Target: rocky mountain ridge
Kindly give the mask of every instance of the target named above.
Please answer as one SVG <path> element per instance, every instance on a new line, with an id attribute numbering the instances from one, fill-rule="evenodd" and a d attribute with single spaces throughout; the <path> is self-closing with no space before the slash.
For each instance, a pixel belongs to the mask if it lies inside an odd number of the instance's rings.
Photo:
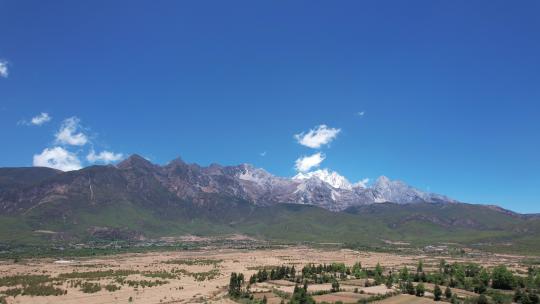
<path id="1" fill-rule="evenodd" d="M 132 196 L 149 204 L 167 201 L 190 201 L 199 204 L 206 204 L 217 196 L 246 201 L 257 206 L 266 206 L 284 203 L 312 205 L 335 211 L 341 211 L 351 207 L 386 202 L 399 204 L 422 203 L 453 203 L 458 202 L 442 195 L 423 192 L 400 181 L 393 181 L 383 176 L 379 178 L 370 187 L 362 183 L 353 184 L 337 173 L 326 170 L 319 170 L 287 178 L 275 176 L 262 169 L 246 164 L 234 166 L 223 166 L 215 164 L 205 167 L 194 164 L 189 164 L 178 158 L 163 166 L 154 164 L 137 155 L 133 155 L 114 166 L 93 166 L 76 171 L 64 172 L 43 168 L 33 168 L 36 173 L 39 169 L 44 178 L 17 182 L 6 173 L 0 180 L 0 212 L 22 212 L 46 202 L 64 198 L 83 197 L 91 202 L 98 203 L 100 199 L 109 201 L 114 199 L 122 200 Z M 10 169 L 4 168 L 5 173 Z"/>

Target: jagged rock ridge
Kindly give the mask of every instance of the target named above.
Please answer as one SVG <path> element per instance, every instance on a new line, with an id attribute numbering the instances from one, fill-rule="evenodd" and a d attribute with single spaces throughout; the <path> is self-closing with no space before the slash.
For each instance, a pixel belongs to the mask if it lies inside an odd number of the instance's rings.
<path id="1" fill-rule="evenodd" d="M 39 183 L 28 185 L 23 183 L 18 187 L 13 188 L 13 181 L 0 186 L 0 210 L 9 213 L 26 210 L 47 202 L 70 197 L 85 197 L 92 203 L 99 203 L 100 199 L 109 201 L 115 199 L 124 200 L 134 196 L 148 204 L 159 203 L 154 200 L 164 201 L 187 200 L 203 205 L 214 199 L 215 195 L 243 200 L 259 206 L 288 203 L 315 205 L 333 211 L 341 211 L 350 207 L 385 202 L 404 204 L 412 203 L 441 202 L 451 203 L 455 201 L 444 196 L 420 191 L 400 181 L 392 181 L 383 176 L 377 179 L 371 187 L 361 183 L 353 184 L 337 173 L 325 169 L 296 175 L 292 178 L 277 177 L 264 170 L 248 164 L 233 166 L 224 166 L 213 164 L 207 167 L 186 163 L 179 158 L 163 166 L 156 165 L 137 155 L 133 155 L 115 166 L 94 166 L 71 172 L 61 172 L 43 168 L 26 168 L 35 172 L 42 171 L 46 173 Z M 7 175 L 12 171 L 4 169 Z M 107 193 L 108 197 L 102 194 Z"/>

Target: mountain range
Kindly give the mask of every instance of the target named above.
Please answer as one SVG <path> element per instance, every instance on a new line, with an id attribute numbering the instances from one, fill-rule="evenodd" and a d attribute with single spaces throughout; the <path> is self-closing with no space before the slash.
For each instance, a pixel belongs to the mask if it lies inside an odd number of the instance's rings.
<path id="1" fill-rule="evenodd" d="M 540 218 L 535 215 L 522 215 L 494 206 L 465 204 L 442 195 L 423 192 L 400 181 L 393 181 L 382 175 L 370 186 L 362 182 L 354 184 L 335 172 L 320 170 L 299 174 L 291 178 L 278 177 L 251 165 L 223 166 L 215 164 L 205 167 L 175 159 L 164 166 L 156 165 L 137 155 L 133 155 L 116 165 L 96 166 L 65 172 L 43 167 L 15 168 L 0 168 L 0 244 L 47 244 L 51 241 L 67 243 L 100 239 L 143 239 L 182 234 L 208 234 L 243 233 L 266 239 L 293 241 L 334 241 L 376 244 L 389 240 L 418 242 L 418 236 L 424 236 L 424 242 L 499 243 L 512 239 L 517 243 L 536 242 L 540 231 Z"/>
<path id="2" fill-rule="evenodd" d="M 332 211 L 342 211 L 351 207 L 370 204 L 387 202 L 399 204 L 420 203 L 456 203 L 458 202 L 443 195 L 423 192 L 400 181 L 393 181 L 384 176 L 379 177 L 370 187 L 362 183 L 352 184 L 344 177 L 335 172 L 331 172 L 326 169 L 299 174 L 291 178 L 278 177 L 249 164 L 243 164 L 235 166 L 224 166 L 213 164 L 207 167 L 186 163 L 179 158 L 172 161 L 164 166 L 155 165 L 138 155 L 133 155 L 115 166 L 97 166 L 67 173 L 49 168 L 3 169 L 0 184 L 0 213 L 24 212 L 53 200 L 76 195 L 84 195 L 92 202 L 97 200 L 97 193 L 111 185 L 106 184 L 112 180 L 102 180 L 105 176 L 113 180 L 115 184 L 121 184 L 125 191 L 139 190 L 148 191 L 145 187 L 164 189 L 170 196 L 180 200 L 189 200 L 202 203 L 212 194 L 224 195 L 247 201 L 258 206 L 266 206 L 283 203 L 313 205 Z"/>

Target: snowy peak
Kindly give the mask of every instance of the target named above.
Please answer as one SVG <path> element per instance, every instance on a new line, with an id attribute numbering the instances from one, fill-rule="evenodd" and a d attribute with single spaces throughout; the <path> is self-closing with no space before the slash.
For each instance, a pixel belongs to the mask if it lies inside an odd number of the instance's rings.
<path id="1" fill-rule="evenodd" d="M 421 191 L 401 181 L 393 181 L 385 176 L 381 176 L 376 180 L 371 189 L 373 190 L 374 198 L 374 202 L 378 203 L 387 202 L 391 202 L 401 204 L 415 203 L 419 202 L 440 203 L 440 202 L 453 203 L 458 202 L 454 200 L 442 195 Z"/>
<path id="2" fill-rule="evenodd" d="M 249 164 L 242 164 L 234 166 L 224 166 L 213 164 L 207 167 L 203 167 L 196 164 L 188 164 L 180 159 L 175 160 L 164 166 L 155 165 L 135 154 L 116 166 L 133 181 L 133 187 L 142 187 L 140 175 L 149 178 L 154 178 L 172 193 L 183 199 L 193 199 L 197 201 L 206 201 L 209 194 L 216 193 L 242 199 L 251 202 L 256 205 L 269 205 L 281 203 L 293 203 L 314 205 L 334 211 L 341 211 L 353 206 L 387 202 L 402 204 L 430 202 L 444 203 L 457 202 L 447 197 L 421 191 L 400 181 L 391 180 L 384 176 L 379 177 L 372 185 L 368 185 L 368 178 L 353 184 L 339 173 L 326 169 L 321 169 L 305 173 L 299 173 L 291 178 L 276 176 L 262 169 Z"/>
<path id="3" fill-rule="evenodd" d="M 379 176 L 375 182 L 374 186 L 379 186 L 384 187 L 386 185 L 390 184 L 390 182 L 391 182 L 389 178 L 385 176 Z"/>
<path id="4" fill-rule="evenodd" d="M 339 189 L 352 190 L 353 186 L 346 178 L 340 175 L 334 171 L 330 171 L 326 169 L 318 170 L 306 173 L 299 173 L 293 177 L 293 180 L 304 180 L 317 179 L 328 184 L 334 188 Z"/>

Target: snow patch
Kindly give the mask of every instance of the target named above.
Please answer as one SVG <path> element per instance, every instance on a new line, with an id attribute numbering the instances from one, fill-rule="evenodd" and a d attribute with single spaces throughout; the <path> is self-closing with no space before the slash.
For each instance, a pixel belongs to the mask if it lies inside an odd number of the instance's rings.
<path id="1" fill-rule="evenodd" d="M 353 186 L 346 178 L 340 175 L 334 171 L 330 171 L 327 169 L 321 169 L 305 173 L 299 173 L 292 178 L 295 180 L 308 180 L 314 178 L 324 182 L 328 184 L 334 188 L 339 189 L 352 190 Z"/>

